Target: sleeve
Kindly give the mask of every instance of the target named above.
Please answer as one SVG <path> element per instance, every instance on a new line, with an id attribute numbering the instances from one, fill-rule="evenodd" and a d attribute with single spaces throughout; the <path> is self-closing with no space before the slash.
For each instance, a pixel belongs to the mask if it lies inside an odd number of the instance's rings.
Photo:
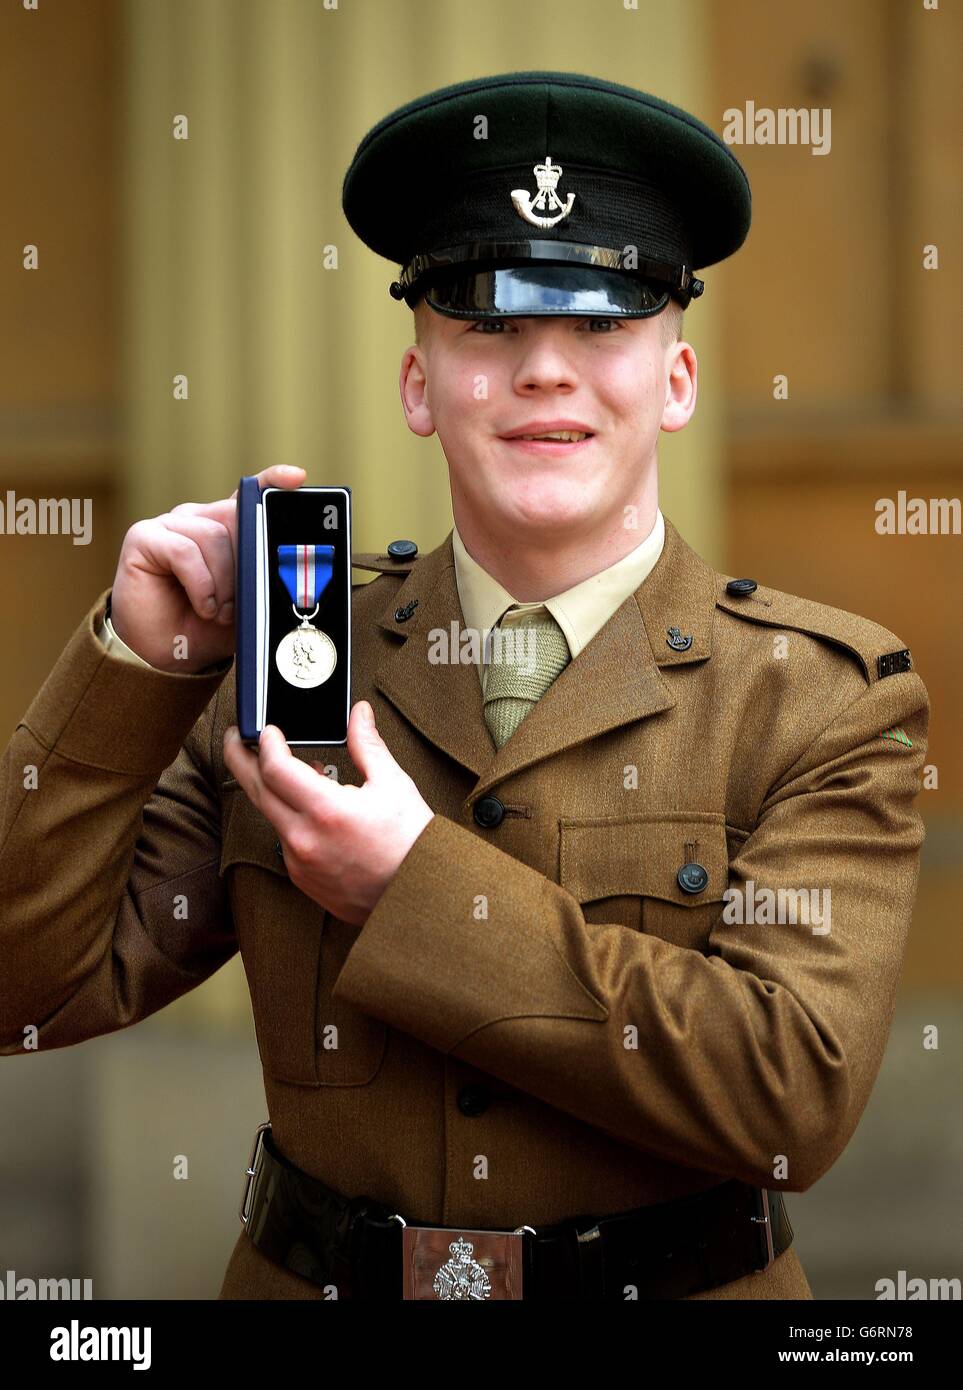
<path id="1" fill-rule="evenodd" d="M 219 878 L 220 816 L 211 745 L 217 691 L 230 663 L 208 674 L 167 673 L 109 655 L 97 637 L 110 592 L 106 590 L 81 622 L 8 743 L 0 767 L 0 1054 L 66 1046 L 134 1024 L 201 983 L 235 953 L 237 944 L 224 885 Z"/>
<path id="2" fill-rule="evenodd" d="M 729 889 L 759 899 L 764 890 L 820 889 L 831 930 L 805 920 L 774 923 L 728 921 L 737 899 L 727 902 L 711 932 L 707 954 L 614 924 L 587 924 L 577 900 L 558 885 L 452 820 L 436 814 L 423 830 L 359 933 L 333 989 L 337 996 L 624 1142 L 668 1161 L 771 1186 L 778 1156 L 786 1157 L 785 1188 L 804 1192 L 828 1169 L 846 1146 L 869 1096 L 889 1032 L 917 884 L 923 825 L 913 803 L 920 786 L 928 726 L 927 690 L 915 672 L 879 680 L 835 717 L 769 788 L 752 831 L 730 863 Z M 473 921 L 475 896 L 488 895 L 488 921 Z M 904 731 L 906 742 L 880 736 L 893 725 Z"/>

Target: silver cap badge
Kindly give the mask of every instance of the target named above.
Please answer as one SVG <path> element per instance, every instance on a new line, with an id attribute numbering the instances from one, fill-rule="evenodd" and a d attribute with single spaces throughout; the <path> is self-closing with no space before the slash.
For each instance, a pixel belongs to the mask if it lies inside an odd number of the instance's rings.
<path id="1" fill-rule="evenodd" d="M 512 189 L 511 196 L 516 212 L 531 224 L 545 228 L 553 226 L 571 213 L 575 197 L 575 192 L 569 192 L 564 204 L 555 190 L 563 172 L 562 166 L 552 164 L 551 156 L 547 156 L 544 164 L 536 164 L 533 169 L 539 190 L 533 198 L 526 189 Z M 554 216 L 540 215 L 555 209 L 561 209 Z"/>

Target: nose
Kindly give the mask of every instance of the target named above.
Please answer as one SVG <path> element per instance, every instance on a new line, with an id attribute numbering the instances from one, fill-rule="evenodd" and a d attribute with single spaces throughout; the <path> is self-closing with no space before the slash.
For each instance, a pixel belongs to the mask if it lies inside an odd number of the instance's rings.
<path id="1" fill-rule="evenodd" d="M 520 353 L 514 375 L 514 388 L 519 391 L 574 389 L 578 383 L 578 376 L 571 347 L 571 337 L 567 322 L 555 320 L 528 323 L 519 337 Z"/>

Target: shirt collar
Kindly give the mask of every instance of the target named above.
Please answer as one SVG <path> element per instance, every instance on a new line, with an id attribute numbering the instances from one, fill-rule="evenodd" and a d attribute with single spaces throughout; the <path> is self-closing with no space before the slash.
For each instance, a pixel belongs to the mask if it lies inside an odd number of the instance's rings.
<path id="1" fill-rule="evenodd" d="M 565 591 L 543 601 L 521 603 L 480 565 L 467 551 L 456 527 L 452 531 L 452 546 L 459 599 L 466 625 L 484 638 L 514 604 L 520 614 L 547 608 L 564 632 L 573 660 L 622 604 L 646 579 L 661 555 L 665 539 L 665 527 L 661 510 L 657 509 L 655 524 L 647 537 L 636 547 L 616 562 Z M 515 616 L 514 610 L 505 621 L 510 624 Z"/>

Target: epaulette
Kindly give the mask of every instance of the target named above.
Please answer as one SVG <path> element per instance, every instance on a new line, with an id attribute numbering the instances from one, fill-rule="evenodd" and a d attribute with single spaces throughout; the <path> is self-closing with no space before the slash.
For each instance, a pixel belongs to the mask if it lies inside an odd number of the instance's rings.
<path id="1" fill-rule="evenodd" d="M 776 628 L 798 631 L 833 644 L 848 652 L 859 664 L 869 684 L 890 675 L 912 670 L 911 654 L 896 635 L 870 619 L 808 599 L 767 588 L 749 579 L 735 579 L 720 574 L 717 607 L 749 621 Z"/>
<path id="2" fill-rule="evenodd" d="M 417 553 L 395 557 L 391 553 L 358 552 L 352 552 L 352 568 L 356 568 L 384 573 L 404 575 L 408 574 L 417 562 Z"/>

